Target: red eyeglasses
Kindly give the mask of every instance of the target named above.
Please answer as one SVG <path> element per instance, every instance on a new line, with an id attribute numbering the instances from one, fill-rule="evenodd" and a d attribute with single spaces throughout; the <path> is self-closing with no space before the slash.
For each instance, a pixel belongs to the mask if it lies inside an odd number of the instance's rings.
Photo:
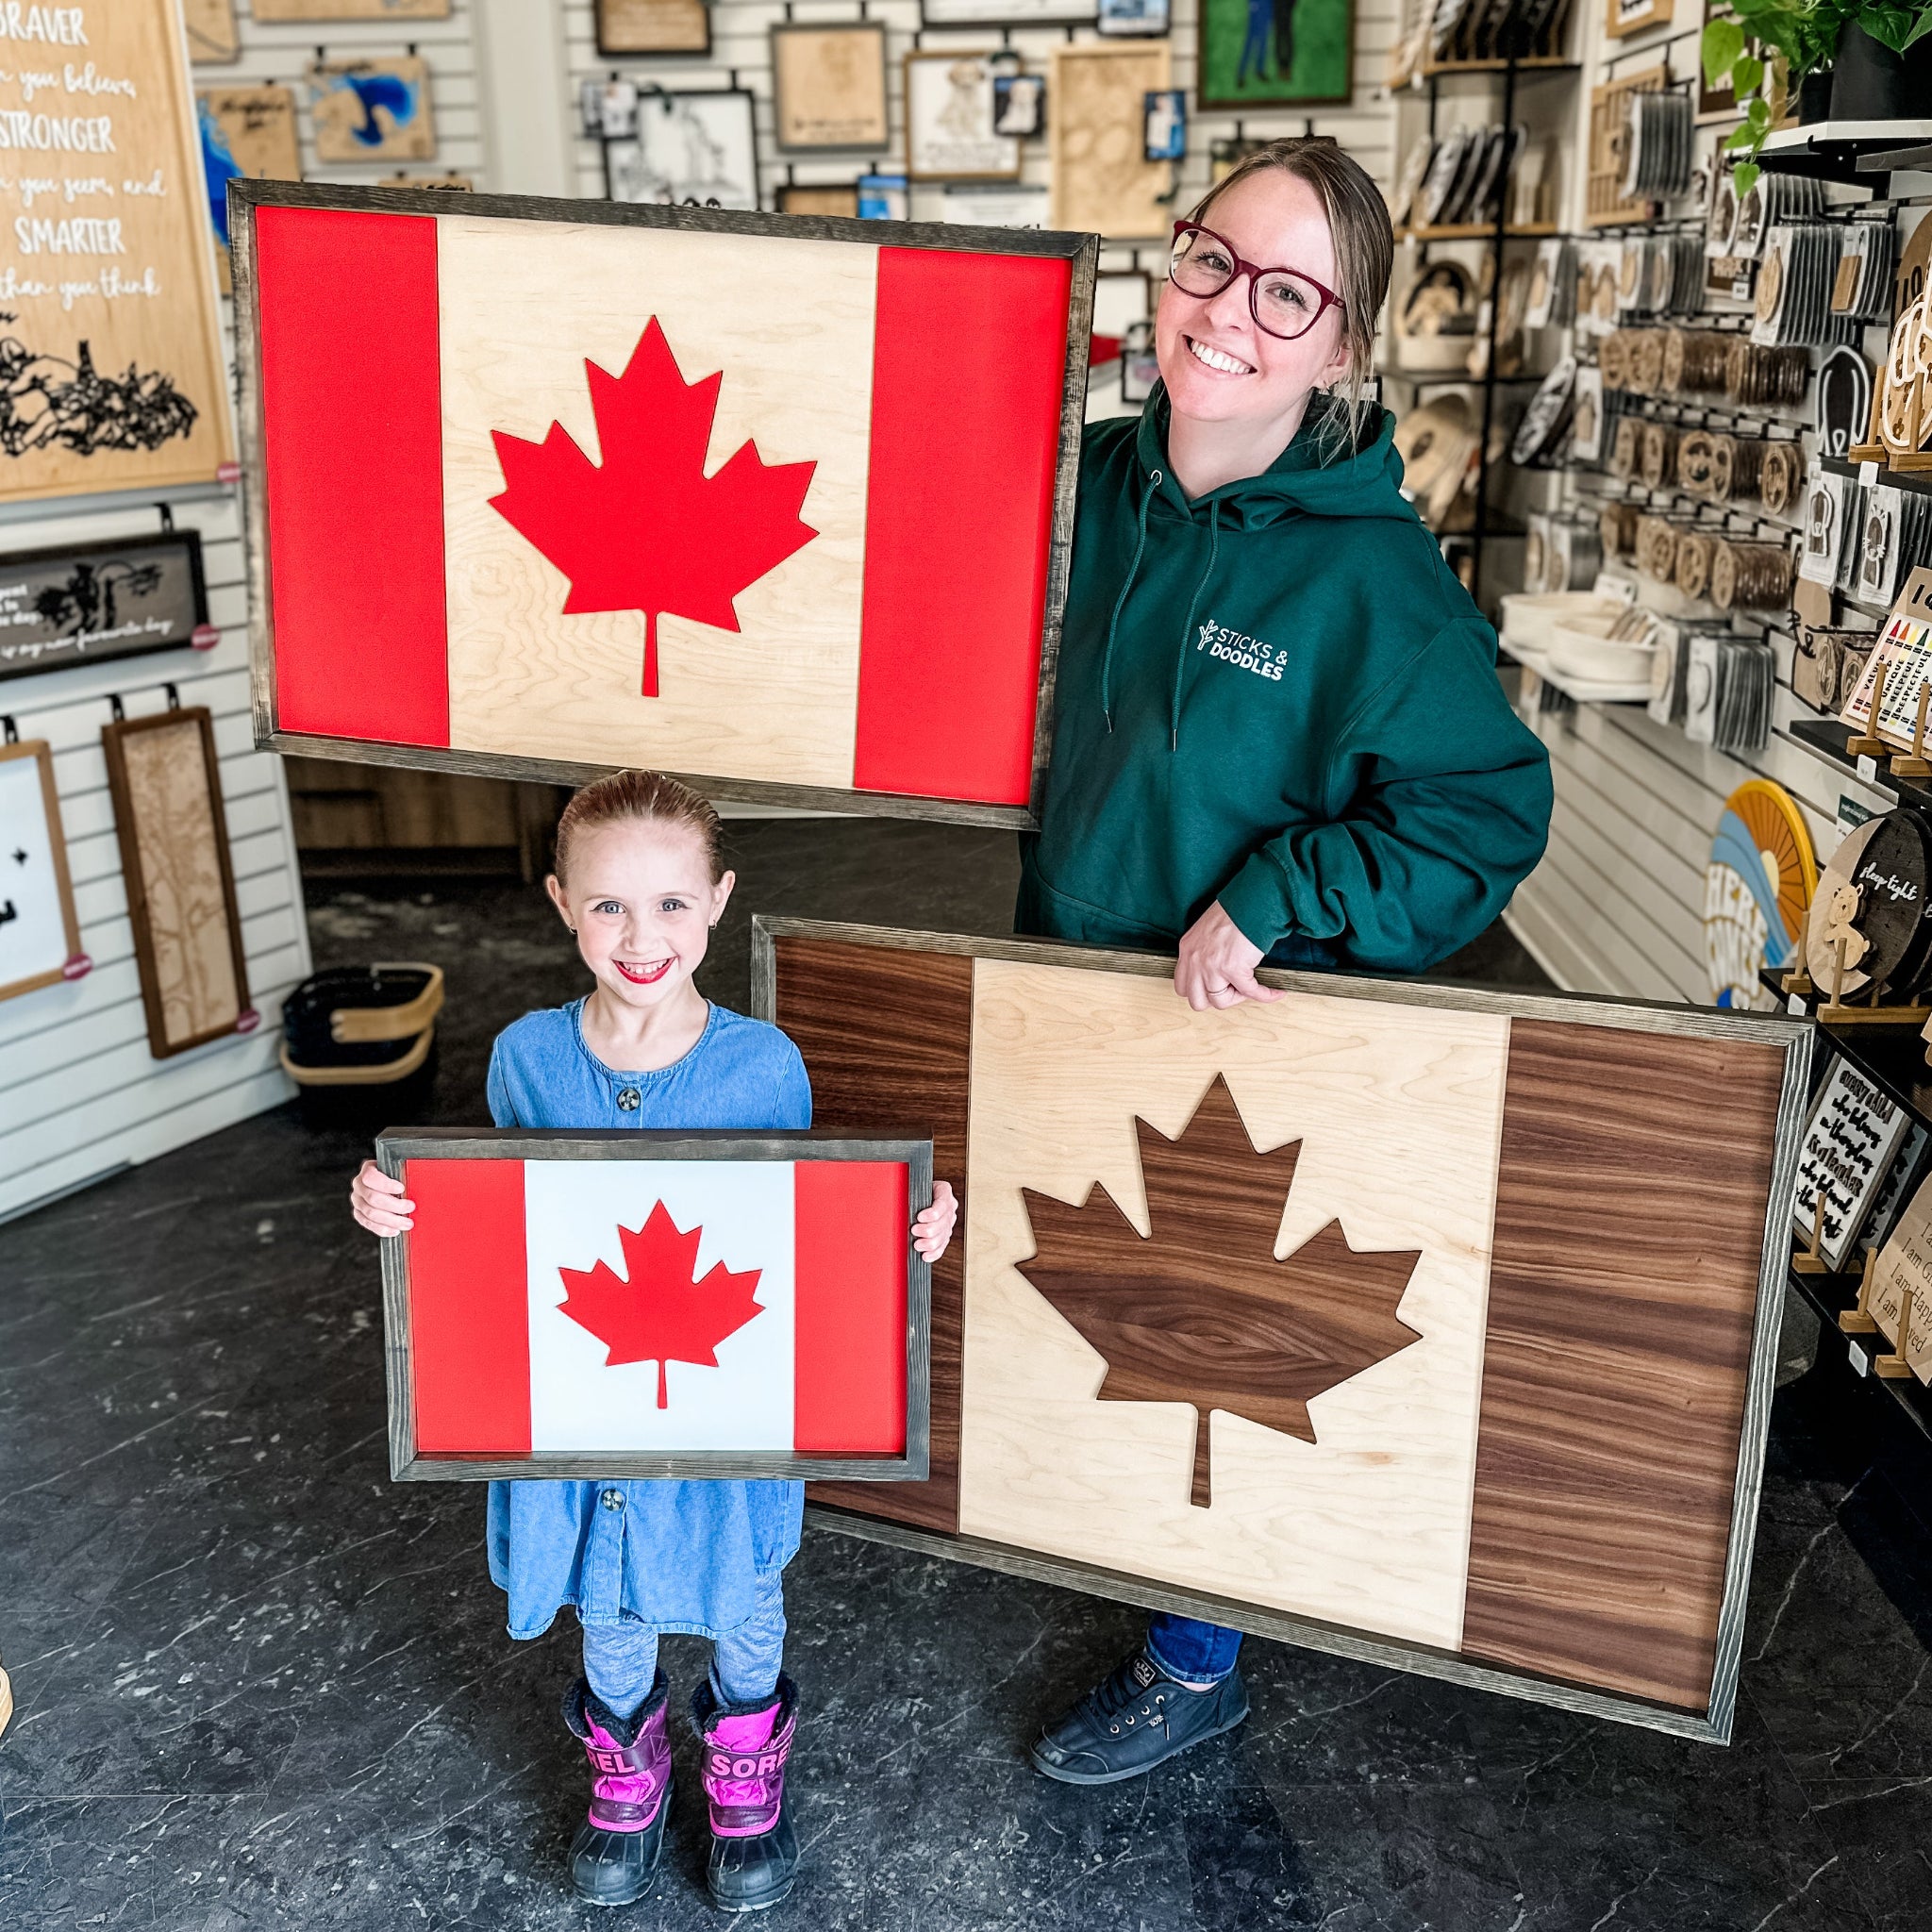
<path id="1" fill-rule="evenodd" d="M 1283 268 L 1261 268 L 1241 258 L 1226 240 L 1195 222 L 1175 222 L 1168 278 L 1185 293 L 1203 300 L 1219 294 L 1242 274 L 1250 278 L 1250 309 L 1257 328 L 1278 339 L 1293 340 L 1308 332 L 1330 306 L 1346 312 L 1343 299 L 1303 272 Z"/>

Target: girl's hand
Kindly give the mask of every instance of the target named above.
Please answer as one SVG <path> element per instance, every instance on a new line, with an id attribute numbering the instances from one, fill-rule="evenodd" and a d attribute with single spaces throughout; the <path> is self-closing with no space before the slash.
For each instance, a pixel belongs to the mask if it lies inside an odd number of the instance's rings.
<path id="1" fill-rule="evenodd" d="M 379 1237 L 391 1237 L 412 1228 L 413 1202 L 404 1198 L 404 1182 L 387 1175 L 373 1159 L 365 1160 L 351 1185 L 351 1199 L 353 1215 L 359 1225 Z"/>
<path id="2" fill-rule="evenodd" d="M 1243 934 L 1217 902 L 1212 903 L 1180 940 L 1174 989 L 1195 1011 L 1234 1007 L 1245 999 L 1270 1003 L 1282 997 L 1282 990 L 1266 988 L 1255 979 L 1255 970 L 1265 956 Z"/>
<path id="3" fill-rule="evenodd" d="M 933 1202 L 915 1218 L 912 1229 L 913 1247 L 929 1263 L 939 1260 L 950 1243 L 958 1214 L 958 1202 L 950 1184 L 943 1180 L 935 1182 Z"/>

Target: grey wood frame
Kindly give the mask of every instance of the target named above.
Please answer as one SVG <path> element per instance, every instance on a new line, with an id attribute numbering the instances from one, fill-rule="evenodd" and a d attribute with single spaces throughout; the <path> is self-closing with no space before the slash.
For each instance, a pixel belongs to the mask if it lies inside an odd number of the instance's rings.
<path id="1" fill-rule="evenodd" d="M 1730 1741 L 1790 1248 L 1789 1228 L 1817 1027 L 1807 1019 L 1579 994 L 1521 992 L 1419 977 L 1385 977 L 1263 968 L 1256 975 L 1264 984 L 1307 994 L 1705 1039 L 1782 1045 L 1785 1057 L 1710 1700 L 1702 1716 L 1524 1672 L 1476 1663 L 1457 1655 L 971 1537 L 926 1531 L 816 1505 L 809 1513 L 817 1525 L 863 1539 L 918 1550 L 1156 1609 L 1194 1617 L 1311 1649 L 1708 1742 Z M 1058 943 L 939 934 L 755 914 L 752 940 L 752 1011 L 774 1022 L 776 943 L 796 938 L 1165 978 L 1174 974 L 1174 957 Z"/>
<path id="2" fill-rule="evenodd" d="M 381 1241 L 391 1474 L 395 1481 L 525 1479 L 620 1480 L 652 1479 L 923 1480 L 929 1474 L 931 1267 L 910 1243 L 907 1242 L 907 1407 L 905 1449 L 899 1456 L 718 1451 L 644 1452 L 534 1451 L 525 1457 L 420 1452 L 416 1446 L 408 1302 L 410 1233 Z M 793 1132 L 418 1128 L 386 1131 L 375 1140 L 375 1157 L 383 1173 L 397 1179 L 409 1159 L 795 1161 L 800 1159 L 882 1161 L 907 1165 L 909 1212 L 915 1215 L 933 1199 L 932 1148 L 930 1141 L 866 1138 L 815 1130 Z"/>
<path id="3" fill-rule="evenodd" d="M 1089 342 L 1100 243 L 1096 236 L 1044 230 L 982 230 L 936 223 L 880 223 L 858 218 L 756 213 L 555 198 L 471 193 L 455 208 L 446 191 L 353 187 L 249 179 L 230 181 L 228 194 L 239 383 L 238 416 L 247 540 L 253 727 L 257 749 L 449 773 L 583 785 L 616 769 L 608 764 L 530 758 L 284 731 L 277 723 L 264 457 L 255 212 L 264 207 L 493 218 L 809 239 L 1065 259 L 1071 267 L 1068 332 L 1043 606 L 1029 803 L 1023 807 L 686 773 L 673 774 L 711 797 L 812 810 L 1024 828 L 1037 827 L 1051 749 L 1053 692 L 1071 559 L 1074 501 L 1089 373 Z"/>

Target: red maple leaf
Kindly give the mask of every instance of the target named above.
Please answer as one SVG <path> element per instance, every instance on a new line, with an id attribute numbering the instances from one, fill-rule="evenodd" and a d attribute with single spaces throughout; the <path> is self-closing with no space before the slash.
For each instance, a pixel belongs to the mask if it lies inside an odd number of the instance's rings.
<path id="1" fill-rule="evenodd" d="M 715 1346 L 764 1310 L 753 1296 L 762 1270 L 734 1274 L 718 1262 L 700 1282 L 693 1277 L 702 1227 L 680 1231 L 660 1199 L 640 1231 L 618 1227 L 627 1276 L 600 1260 L 591 1272 L 558 1268 L 567 1291 L 558 1310 L 607 1344 L 607 1367 L 655 1359 L 658 1366 L 657 1407 L 668 1408 L 667 1365 L 670 1360 L 716 1367 Z"/>
<path id="2" fill-rule="evenodd" d="M 688 386 L 654 316 L 621 377 L 585 361 L 602 461 L 594 464 L 556 421 L 540 444 L 495 430 L 491 433 L 507 487 L 490 504 L 573 582 L 564 613 L 640 609 L 647 621 L 641 694 L 658 696 L 657 617 L 668 613 L 734 632 L 741 629 L 732 599 L 819 534 L 797 516 L 816 466 L 810 461 L 768 466 L 748 440 L 710 477 L 703 474 L 723 372 Z"/>

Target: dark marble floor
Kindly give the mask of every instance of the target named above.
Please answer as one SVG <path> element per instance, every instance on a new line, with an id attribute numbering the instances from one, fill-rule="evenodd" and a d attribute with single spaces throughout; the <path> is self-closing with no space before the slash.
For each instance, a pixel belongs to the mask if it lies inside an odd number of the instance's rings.
<path id="1" fill-rule="evenodd" d="M 0 1750 L 0 1927 L 332 1932 L 566 1927 L 585 1919 L 561 1888 L 561 1861 L 584 1778 L 554 1707 L 573 1663 L 568 1632 L 513 1646 L 482 1566 L 478 1493 L 387 1482 L 376 1262 L 343 1206 L 357 1138 L 307 1132 L 287 1108 L 0 1228 L 0 1645 L 20 1706 Z M 1828 1359 L 1777 1398 L 1735 1744 L 1706 1748 L 1257 1642 L 1245 1655 L 1256 1707 L 1249 1725 L 1135 1786 L 1081 1793 L 1038 1780 L 1021 1756 L 1034 1725 L 1132 1643 L 1137 1617 L 1107 1603 L 826 1535 L 810 1535 L 791 1574 L 791 1661 L 809 1710 L 795 1774 L 808 1868 L 783 1922 L 808 1927 L 1233 1932 L 1277 1927 L 1507 1932 L 1780 1932 L 1932 1926 L 1932 1462 L 1877 1392 Z M 558 925 L 525 888 L 414 883 L 313 894 L 319 958 L 439 958 L 451 977 L 438 1113 L 475 1119 L 488 1039 L 523 1008 L 570 996 L 581 981 Z M 743 1000 L 747 907 L 1002 931 L 1013 874 L 1008 839 L 902 825 L 746 825 L 735 840 L 744 885 L 707 977 L 719 998 Z M 702 1840 L 688 1740 L 667 1879 L 626 1924 L 689 1927 L 713 1922 L 696 1884 Z M 1457 966 L 1472 977 L 1536 976 L 1500 934 Z M 673 1639 L 669 1664 L 689 1684 L 700 1646 Z"/>

